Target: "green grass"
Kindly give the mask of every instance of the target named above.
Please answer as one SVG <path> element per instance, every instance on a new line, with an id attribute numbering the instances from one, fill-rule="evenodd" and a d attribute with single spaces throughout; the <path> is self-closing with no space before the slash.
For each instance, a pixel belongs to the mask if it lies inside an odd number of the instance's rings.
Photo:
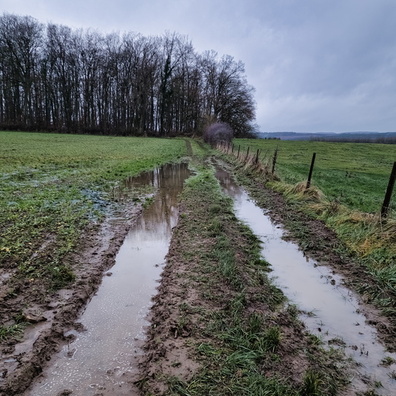
<path id="1" fill-rule="evenodd" d="M 299 396 L 313 394 L 318 391 L 331 396 L 342 383 L 342 371 L 332 366 L 334 359 L 310 341 L 296 321 L 296 311 L 286 309 L 284 296 L 267 278 L 268 265 L 260 257 L 261 246 L 258 239 L 233 214 L 231 199 L 223 195 L 210 167 L 196 163 L 191 165 L 197 173 L 187 181 L 182 200 L 183 210 L 180 216 L 181 230 L 186 234 L 179 236 L 180 248 L 174 251 L 182 260 L 196 266 L 196 271 L 189 280 L 198 280 L 201 286 L 198 292 L 204 300 L 203 306 L 180 305 L 175 327 L 177 334 L 193 332 L 197 323 L 190 323 L 194 317 L 201 323 L 199 342 L 192 341 L 194 350 L 202 368 L 188 383 L 176 377 L 166 378 L 170 394 L 191 395 L 218 394 Z M 74 250 L 86 227 L 100 221 L 108 209 L 115 204 L 114 188 L 126 178 L 166 162 L 180 160 L 189 151 L 202 160 L 209 150 L 194 141 L 159 139 L 107 137 L 32 133 L 0 132 L 1 177 L 0 182 L 0 232 L 2 236 L 0 244 L 0 267 L 16 276 L 26 279 L 25 285 L 39 283 L 52 290 L 61 288 L 75 278 L 65 259 L 66 255 Z M 295 377 L 290 361 L 297 357 L 318 374 Z M 22 332 L 20 324 L 0 328 L 0 341 L 16 337 Z M 18 291 L 10 288 L 8 297 L 18 297 Z M 294 333 L 294 327 L 299 336 L 293 340 L 287 336 Z"/>
<path id="2" fill-rule="evenodd" d="M 118 185 L 126 178 L 167 162 L 178 160 L 186 154 L 186 145 L 184 140 L 110 137 L 75 135 L 9 132 L 0 132 L 0 208 L 0 233 L 2 237 L 0 243 L 0 267 L 19 270 L 17 275 L 32 279 L 40 278 L 49 280 L 49 287 L 56 289 L 73 280 L 75 276 L 62 259 L 68 252 L 72 251 L 86 226 L 98 222 L 114 199 L 114 187 Z"/>
<path id="3" fill-rule="evenodd" d="M 0 340 L 1 342 L 6 340 L 20 336 L 23 331 L 24 327 L 22 324 L 13 324 L 15 325 L 5 326 L 0 326 Z"/>
<path id="4" fill-rule="evenodd" d="M 393 164 L 396 159 L 396 146 L 383 144 L 339 143 L 303 141 L 282 141 L 259 139 L 237 139 L 233 142 L 236 146 L 240 145 L 244 153 L 250 146 L 250 151 L 255 153 L 257 149 L 261 149 L 260 158 L 263 162 L 271 161 L 276 148 L 278 148 L 276 171 L 282 182 L 293 185 L 307 180 L 310 165 L 313 153 L 317 152 L 312 183 L 324 193 L 329 200 L 334 200 L 352 209 L 372 213 L 378 213 L 382 205 Z"/>

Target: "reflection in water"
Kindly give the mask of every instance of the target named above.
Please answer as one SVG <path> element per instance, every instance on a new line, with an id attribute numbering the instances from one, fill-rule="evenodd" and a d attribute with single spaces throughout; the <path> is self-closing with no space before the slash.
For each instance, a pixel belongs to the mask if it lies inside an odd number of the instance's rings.
<path id="1" fill-rule="evenodd" d="M 359 313 L 358 302 L 353 293 L 342 285 L 342 278 L 333 274 L 331 270 L 324 266 L 318 266 L 316 262 L 305 257 L 296 244 L 282 240 L 283 233 L 282 229 L 271 222 L 270 218 L 251 200 L 246 192 L 235 183 L 228 172 L 218 167 L 216 174 L 224 191 L 233 198 L 236 215 L 250 227 L 263 243 L 262 248 L 262 256 L 270 263 L 275 282 L 290 300 L 307 314 L 301 317 L 311 332 L 331 345 L 341 345 L 345 350 L 359 365 L 358 369 L 359 377 L 365 377 L 365 383 L 358 377 L 351 382 L 356 391 L 363 391 L 367 389 L 366 383 L 380 381 L 383 387 L 376 390 L 379 395 L 392 395 L 391 389 L 396 389 L 396 380 L 391 378 L 396 369 L 396 363 L 386 367 L 380 365 L 383 358 L 387 356 L 396 360 L 396 354 L 386 353 L 383 347 L 377 340 L 376 329 L 366 324 L 366 318 Z"/>
<path id="2" fill-rule="evenodd" d="M 72 390 L 73 394 L 87 396 L 100 395 L 132 395 L 130 385 L 124 382 L 123 375 L 127 372 L 135 372 L 134 359 L 140 353 L 139 346 L 144 339 L 144 327 L 148 324 L 145 318 L 151 305 L 151 298 L 155 294 L 156 282 L 160 275 L 171 237 L 172 229 L 176 224 L 178 215 L 177 196 L 181 191 L 185 180 L 190 176 L 187 164 L 168 165 L 128 180 L 124 186 L 133 189 L 137 185 L 151 183 L 158 191 L 152 204 L 144 210 L 136 225 L 128 234 L 116 258 L 116 263 L 111 270 L 112 276 L 104 278 L 98 292 L 88 305 L 80 321 L 87 330 L 80 333 L 74 332 L 77 338 L 60 353 L 44 377 L 35 383 L 32 389 L 27 394 L 31 396 L 53 396 L 65 389 Z"/>

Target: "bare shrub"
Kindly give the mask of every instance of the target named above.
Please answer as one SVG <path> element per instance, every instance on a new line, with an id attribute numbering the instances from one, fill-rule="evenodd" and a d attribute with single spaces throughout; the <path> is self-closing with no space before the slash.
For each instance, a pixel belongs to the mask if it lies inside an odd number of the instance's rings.
<path id="1" fill-rule="evenodd" d="M 217 122 L 208 126 L 205 131 L 203 137 L 205 142 L 211 144 L 212 146 L 221 143 L 231 143 L 233 136 L 233 131 L 231 127 L 226 123 L 221 122 Z"/>

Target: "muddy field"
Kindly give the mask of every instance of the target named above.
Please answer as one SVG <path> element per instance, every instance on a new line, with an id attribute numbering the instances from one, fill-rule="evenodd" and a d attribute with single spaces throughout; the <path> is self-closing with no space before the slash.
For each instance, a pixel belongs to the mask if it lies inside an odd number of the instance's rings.
<path id="1" fill-rule="evenodd" d="M 230 203 L 211 191 L 213 181 L 209 176 L 203 177 L 193 190 L 192 186 L 181 196 L 179 222 L 173 233 L 166 264 L 149 316 L 150 323 L 138 373 L 125 373 L 122 382 L 130 388 L 128 394 L 161 395 L 166 394 L 261 394 L 257 389 L 268 389 L 269 394 L 308 395 L 312 394 L 341 395 L 358 394 L 348 388 L 348 376 L 353 368 L 337 352 L 325 353 L 297 319 L 295 308 L 286 305 L 280 291 L 269 283 L 266 276 L 269 270 L 258 258 L 260 243 L 233 216 Z M 18 314 L 28 325 L 23 334 L 17 334 L 1 344 L 2 353 L 0 391 L 2 395 L 22 395 L 35 378 L 44 374 L 52 355 L 75 336 L 68 336 L 70 330 L 83 331 L 78 321 L 80 314 L 97 290 L 104 275 L 114 264 L 116 255 L 127 233 L 141 213 L 142 206 L 136 205 L 118 205 L 102 224 L 86 232 L 76 253 L 68 257 L 77 278 L 69 288 L 48 295 L 39 283 L 25 281 L 8 283 L 10 274 L 4 271 L 0 276 L 1 294 L 0 314 L 7 324 Z M 274 222 L 285 225 L 290 239 L 298 239 L 304 252 L 344 276 L 352 288 L 364 277 L 366 282 L 376 283 L 351 257 L 344 254 L 334 233 L 328 230 L 322 222 L 312 220 L 285 202 L 281 195 L 269 190 L 242 169 L 234 169 L 241 183 L 245 185 L 260 206 L 267 208 Z M 374 325 L 385 345 L 392 351 L 396 350 L 396 323 L 379 315 L 378 311 L 368 305 L 360 305 L 369 322 Z M 226 331 L 237 324 L 245 339 L 249 329 L 254 329 L 254 340 L 248 347 L 255 351 L 262 348 L 262 355 L 246 356 L 247 363 L 223 364 L 226 356 L 242 357 L 242 353 L 231 342 L 231 334 Z M 233 268 L 218 268 L 226 252 L 232 252 Z M 269 381 L 254 390 L 252 383 L 259 383 L 262 379 L 252 378 L 249 370 Z M 112 388 L 98 390 L 97 395 L 123 394 Z M 317 384 L 309 388 L 308 373 Z M 65 389 L 61 394 L 79 394 Z M 224 236 L 220 244 L 218 236 Z"/>

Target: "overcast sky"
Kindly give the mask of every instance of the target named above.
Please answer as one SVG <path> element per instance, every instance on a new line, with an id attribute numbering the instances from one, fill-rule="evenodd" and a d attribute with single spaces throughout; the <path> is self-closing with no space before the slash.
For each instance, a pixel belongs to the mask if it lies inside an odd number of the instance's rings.
<path id="1" fill-rule="evenodd" d="M 244 63 L 249 84 L 255 88 L 255 99 L 257 107 L 257 123 L 261 131 L 396 131 L 396 0 L 0 0 L 0 11 L 21 15 L 29 15 L 44 23 L 50 22 L 76 28 L 91 28 L 105 33 L 134 31 L 146 35 L 161 35 L 167 31 L 188 36 L 197 52 L 213 49 L 220 55 L 228 54 Z"/>

